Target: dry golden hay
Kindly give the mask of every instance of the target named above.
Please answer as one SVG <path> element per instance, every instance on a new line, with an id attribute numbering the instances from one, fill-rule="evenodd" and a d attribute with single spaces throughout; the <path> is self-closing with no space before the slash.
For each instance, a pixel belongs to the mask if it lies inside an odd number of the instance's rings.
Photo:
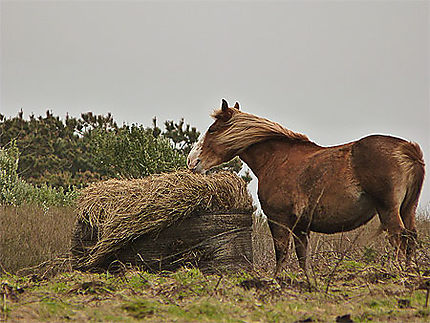
<path id="1" fill-rule="evenodd" d="M 236 212 L 252 214 L 253 209 L 251 197 L 247 190 L 246 183 L 233 173 L 227 172 L 214 173 L 209 175 L 194 174 L 188 171 L 178 171 L 176 172 L 149 176 L 143 179 L 121 180 L 110 180 L 93 184 L 82 191 L 78 204 L 78 221 L 86 223 L 97 235 L 94 239 L 94 244 L 85 247 L 84 252 L 74 258 L 75 268 L 82 269 L 87 269 L 98 266 L 106 257 L 135 239 L 147 234 L 159 232 L 176 222 L 194 215 L 222 212 Z"/>

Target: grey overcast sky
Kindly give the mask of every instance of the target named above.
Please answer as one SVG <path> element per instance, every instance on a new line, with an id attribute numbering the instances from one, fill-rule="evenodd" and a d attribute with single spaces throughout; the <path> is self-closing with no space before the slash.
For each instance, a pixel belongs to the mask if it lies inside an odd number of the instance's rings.
<path id="1" fill-rule="evenodd" d="M 25 114 L 44 114 L 47 108 L 63 118 L 67 112 L 75 117 L 88 110 L 102 115 L 111 112 L 119 123 L 136 123 L 150 125 L 152 117 L 157 116 L 159 121 L 184 119 L 204 132 L 211 121 L 208 114 L 219 105 L 221 98 L 240 102 L 243 110 L 274 120 L 293 130 L 307 134 L 312 140 L 322 145 L 334 145 L 354 140 L 372 133 L 390 134 L 418 142 L 424 150 L 426 161 L 430 166 L 430 73 L 429 60 L 430 6 L 428 1 L 361 1 L 205 2 L 85 1 L 1 1 L 1 114 L 14 117 L 21 108 Z M 421 201 L 422 206 L 428 205 L 430 198 L 429 180 L 427 178 Z"/>

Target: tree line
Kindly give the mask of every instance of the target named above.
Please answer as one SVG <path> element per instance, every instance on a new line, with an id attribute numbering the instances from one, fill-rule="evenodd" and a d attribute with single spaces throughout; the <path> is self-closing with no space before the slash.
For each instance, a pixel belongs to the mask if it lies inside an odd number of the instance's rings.
<path id="1" fill-rule="evenodd" d="M 152 121 L 152 125 L 148 127 L 136 124 L 119 126 L 111 114 L 103 115 L 97 115 L 90 112 L 82 113 L 78 118 L 67 115 L 63 120 L 48 110 L 44 116 L 37 116 L 31 115 L 26 119 L 21 111 L 14 117 L 6 117 L 0 114 L 0 147 L 6 148 L 13 145 L 19 150 L 19 157 L 17 172 L 22 179 L 34 185 L 47 185 L 67 189 L 71 187 L 81 187 L 95 181 L 111 178 L 128 178 L 141 177 L 185 167 L 187 155 L 200 134 L 196 128 L 185 123 L 183 119 L 177 122 L 169 120 L 164 122 L 164 127 L 160 128 L 155 117 Z M 242 168 L 242 163 L 236 159 L 220 167 L 237 172 Z M 245 174 L 244 178 L 249 181 L 249 174 Z"/>

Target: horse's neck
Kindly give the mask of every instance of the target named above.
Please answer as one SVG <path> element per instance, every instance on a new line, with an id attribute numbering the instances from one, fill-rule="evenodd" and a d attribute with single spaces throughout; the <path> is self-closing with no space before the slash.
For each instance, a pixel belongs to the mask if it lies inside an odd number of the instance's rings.
<path id="1" fill-rule="evenodd" d="M 293 153 L 297 153 L 297 151 L 312 149 L 318 146 L 310 142 L 301 142 L 286 140 L 272 139 L 274 140 L 268 140 L 254 144 L 249 147 L 239 154 L 239 156 L 248 166 L 258 178 L 264 173 L 267 167 L 276 168 L 278 164 L 280 164 L 284 162 L 289 154 Z"/>

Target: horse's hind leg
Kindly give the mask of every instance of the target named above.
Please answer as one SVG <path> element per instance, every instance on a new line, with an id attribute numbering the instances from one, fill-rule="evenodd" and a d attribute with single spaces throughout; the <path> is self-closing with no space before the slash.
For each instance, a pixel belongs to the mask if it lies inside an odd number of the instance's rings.
<path id="1" fill-rule="evenodd" d="M 416 249 L 416 244 L 417 234 L 415 222 L 415 215 L 418 202 L 418 197 L 411 199 L 405 199 L 400 210 L 401 217 L 403 221 L 405 227 L 405 231 L 402 235 L 402 250 L 404 250 L 406 255 L 406 264 L 409 265 L 411 258 L 414 254 Z"/>
<path id="2" fill-rule="evenodd" d="M 379 218 L 381 222 L 382 228 L 388 232 L 390 242 L 398 251 L 400 247 L 400 240 L 401 236 L 405 231 L 405 226 L 400 215 L 399 208 L 401 207 L 397 206 L 388 208 L 386 207 L 381 207 L 377 208 Z"/>

